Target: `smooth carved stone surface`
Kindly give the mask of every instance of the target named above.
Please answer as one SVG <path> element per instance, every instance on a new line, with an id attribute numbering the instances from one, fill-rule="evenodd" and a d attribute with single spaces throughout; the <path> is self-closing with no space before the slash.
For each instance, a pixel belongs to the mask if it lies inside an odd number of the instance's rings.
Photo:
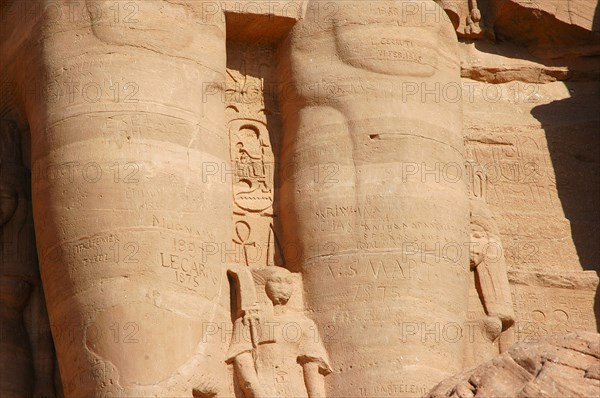
<path id="1" fill-rule="evenodd" d="M 517 344 L 508 351 L 492 360 L 444 381 L 437 385 L 425 398 L 516 397 L 538 397 L 543 398 L 566 397 L 596 397 L 600 389 L 600 334 L 580 332 L 545 338 L 535 342 Z"/>

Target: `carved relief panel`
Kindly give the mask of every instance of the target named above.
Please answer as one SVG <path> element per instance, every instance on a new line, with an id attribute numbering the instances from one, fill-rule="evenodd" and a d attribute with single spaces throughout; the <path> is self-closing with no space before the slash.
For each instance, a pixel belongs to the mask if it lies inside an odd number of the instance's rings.
<path id="1" fill-rule="evenodd" d="M 228 44 L 227 86 L 226 90 L 227 118 L 231 155 L 234 210 L 234 232 L 233 241 L 239 249 L 238 263 L 249 266 L 266 266 L 281 264 L 277 235 L 278 224 L 274 204 L 278 187 L 276 182 L 280 127 L 279 113 L 276 95 L 276 86 L 273 79 L 274 71 L 273 48 L 266 46 L 256 46 L 232 42 Z"/>

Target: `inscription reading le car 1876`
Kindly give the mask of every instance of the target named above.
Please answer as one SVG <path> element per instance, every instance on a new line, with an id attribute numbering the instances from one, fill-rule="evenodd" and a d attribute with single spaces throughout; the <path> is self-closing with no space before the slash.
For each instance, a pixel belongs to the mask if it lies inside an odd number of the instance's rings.
<path id="1" fill-rule="evenodd" d="M 218 276 L 208 267 L 203 263 L 175 254 L 166 253 L 160 252 L 160 263 L 162 267 L 175 270 L 175 278 L 179 283 L 187 285 L 191 287 L 197 288 L 202 285 L 202 279 L 211 281 L 216 286 L 218 282 Z"/>

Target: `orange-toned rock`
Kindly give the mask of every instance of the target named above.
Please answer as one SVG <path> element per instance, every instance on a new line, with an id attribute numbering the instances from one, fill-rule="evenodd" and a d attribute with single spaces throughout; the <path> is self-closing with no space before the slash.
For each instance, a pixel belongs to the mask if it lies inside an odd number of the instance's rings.
<path id="1" fill-rule="evenodd" d="M 516 344 L 507 352 L 475 368 L 443 381 L 427 394 L 425 398 L 441 398 L 445 397 L 462 398 L 485 397 L 538 397 L 543 398 L 566 397 L 595 397 L 600 389 L 600 334 L 579 332 L 560 336 L 547 337 L 536 342 Z"/>
<path id="2" fill-rule="evenodd" d="M 491 0 L 490 5 L 490 21 L 498 38 L 502 40 L 507 40 L 527 46 L 537 55 L 543 58 L 553 58 L 600 55 L 600 13 L 597 2 L 585 0 L 547 0 L 541 1 L 519 0 Z"/>

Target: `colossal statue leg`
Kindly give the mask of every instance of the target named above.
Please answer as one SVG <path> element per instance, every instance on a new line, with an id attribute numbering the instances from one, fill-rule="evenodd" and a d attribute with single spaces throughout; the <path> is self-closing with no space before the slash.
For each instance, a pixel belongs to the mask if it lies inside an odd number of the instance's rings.
<path id="1" fill-rule="evenodd" d="M 23 314 L 30 296 L 32 288 L 31 282 L 34 276 L 34 269 L 30 268 L 31 261 L 22 261 L 29 252 L 22 247 L 25 242 L 35 252 L 31 244 L 32 238 L 32 230 L 27 231 L 28 210 L 27 191 L 26 187 L 27 173 L 22 165 L 18 133 L 11 122 L 0 119 L 0 321 L 1 325 L 0 338 L 0 391 L 8 397 L 18 397 L 33 393 L 31 382 L 33 371 L 31 349 L 25 327 Z M 29 231 L 29 236 L 23 236 Z"/>
<path id="2" fill-rule="evenodd" d="M 14 120 L 2 119 L 0 123 L 0 325 L 0 394 L 7 397 L 36 396 L 54 396 L 53 380 L 54 362 L 52 343 L 38 268 L 31 204 L 30 179 L 30 172 L 25 166 L 22 154 L 20 134 Z"/>
<path id="3" fill-rule="evenodd" d="M 452 26 L 435 3 L 427 1 L 325 2 L 311 1 L 305 19 L 294 27 L 281 58 L 281 97 L 284 132 L 281 170 L 292 171 L 282 176 L 281 210 L 287 266 L 302 271 L 310 312 L 321 328 L 334 371 L 326 380 L 329 396 L 420 396 L 441 379 L 462 370 L 462 330 L 466 316 L 468 261 L 468 198 L 463 172 L 464 158 L 460 97 L 459 64 Z"/>
<path id="4" fill-rule="evenodd" d="M 142 1 L 118 2 L 87 1 L 89 18 L 74 17 L 49 20 L 48 14 L 41 15 L 39 54 L 34 63 L 46 80 L 41 83 L 61 90 L 61 95 L 37 102 L 35 97 L 26 99 L 28 117 L 32 130 L 33 199 L 42 275 L 66 396 L 97 396 L 106 393 L 117 396 L 190 396 L 197 385 L 215 385 L 228 380 L 223 357 L 226 343 L 219 335 L 206 336 L 206 324 L 228 320 L 229 298 L 225 268 L 221 266 L 221 251 L 231 239 L 231 181 L 219 178 L 204 178 L 203 173 L 229 161 L 229 151 L 221 95 L 204 96 L 207 91 L 217 92 L 224 87 L 225 57 L 224 19 L 220 14 L 208 19 L 202 12 L 203 2 Z M 64 11 L 70 6 L 58 2 Z M 120 7 L 118 17 L 112 7 Z"/>
<path id="5" fill-rule="evenodd" d="M 66 395 L 188 395 L 194 387 L 199 394 L 224 391 L 226 339 L 204 334 L 205 326 L 228 321 L 229 295 L 222 250 L 232 237 L 232 191 L 230 178 L 214 178 L 213 172 L 232 160 L 222 95 L 213 95 L 225 89 L 226 47 L 224 19 L 202 12 L 203 2 L 128 2 L 128 24 L 103 8 L 107 2 L 88 1 L 106 13 L 89 15 L 89 19 L 40 20 L 40 55 L 31 62 L 45 79 L 67 93 L 52 99 L 25 98 L 32 132 L 33 193 L 43 277 Z M 462 244 L 468 242 L 468 203 L 464 181 L 458 61 L 455 57 L 454 34 L 441 9 L 431 1 L 312 2 L 304 21 L 298 23 L 282 48 L 280 77 L 284 143 L 281 166 L 280 214 L 286 267 L 303 273 L 310 312 L 319 325 L 335 371 L 327 380 L 330 396 L 420 395 L 441 378 L 461 370 L 461 330 L 465 317 L 468 263 Z M 238 235 L 240 244 L 251 243 Z"/>

